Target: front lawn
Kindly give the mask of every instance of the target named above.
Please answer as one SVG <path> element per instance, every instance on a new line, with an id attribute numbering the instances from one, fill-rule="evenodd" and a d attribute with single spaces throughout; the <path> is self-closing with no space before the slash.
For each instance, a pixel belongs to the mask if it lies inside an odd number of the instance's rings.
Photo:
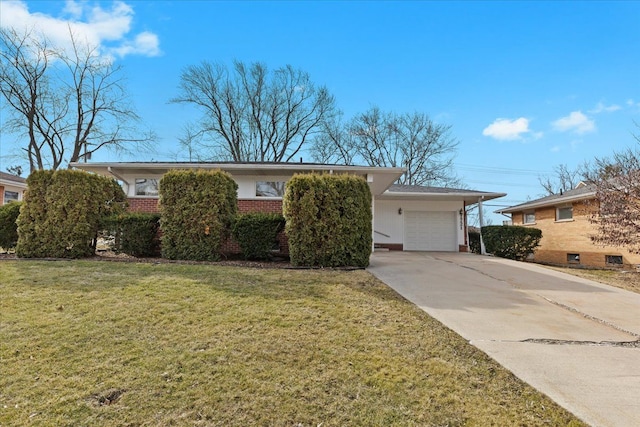
<path id="1" fill-rule="evenodd" d="M 576 276 L 591 280 L 637 293 L 640 293 L 640 271 L 636 271 L 604 269 L 570 268 L 568 267 L 546 267 L 559 271 Z"/>
<path id="2" fill-rule="evenodd" d="M 145 264 L 85 261 L 40 262 L 30 261 L 0 261 L 0 426 L 31 425 L 167 426 L 172 425 L 232 426 L 447 426 L 582 425 L 577 419 L 518 379 L 464 340 L 389 289 L 365 271 L 342 272 L 246 269 L 211 265 Z"/>

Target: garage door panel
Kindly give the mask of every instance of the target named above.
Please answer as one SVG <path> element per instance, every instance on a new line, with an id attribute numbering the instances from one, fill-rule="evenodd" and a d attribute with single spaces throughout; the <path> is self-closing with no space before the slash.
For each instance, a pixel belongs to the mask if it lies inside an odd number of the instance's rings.
<path id="1" fill-rule="evenodd" d="M 440 251 L 457 251 L 456 221 L 455 212 L 425 211 L 407 211 L 405 214 L 405 225 L 404 246 L 405 250 Z"/>

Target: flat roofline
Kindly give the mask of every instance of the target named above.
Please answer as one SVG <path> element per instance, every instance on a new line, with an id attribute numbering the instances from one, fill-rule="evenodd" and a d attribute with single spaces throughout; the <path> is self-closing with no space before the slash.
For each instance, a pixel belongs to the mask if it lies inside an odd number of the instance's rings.
<path id="1" fill-rule="evenodd" d="M 69 166 L 81 169 L 87 170 L 111 167 L 115 167 L 127 169 L 138 169 L 142 168 L 159 169 L 173 169 L 177 168 L 194 169 L 204 169 L 247 170 L 314 170 L 322 171 L 335 170 L 373 172 L 404 173 L 406 169 L 397 167 L 385 167 L 342 165 L 334 165 L 311 163 L 296 163 L 228 162 L 131 162 L 72 162 Z"/>

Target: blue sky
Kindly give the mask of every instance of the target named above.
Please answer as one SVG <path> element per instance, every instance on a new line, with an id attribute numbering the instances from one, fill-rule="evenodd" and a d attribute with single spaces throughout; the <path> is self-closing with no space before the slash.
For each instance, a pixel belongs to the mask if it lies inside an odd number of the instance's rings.
<path id="1" fill-rule="evenodd" d="M 537 177 L 564 163 L 573 168 L 587 160 L 635 145 L 631 132 L 640 133 L 633 121 L 640 122 L 640 1 L 494 2 L 334 2 L 100 1 L 2 1 L 1 25 L 36 25 L 55 37 L 69 22 L 117 58 L 127 75 L 129 91 L 144 122 L 160 136 L 155 153 L 120 156 L 106 151 L 94 157 L 93 161 L 146 160 L 184 160 L 175 156 L 181 129 L 196 113 L 190 107 L 167 103 L 176 94 L 182 68 L 205 60 L 229 63 L 234 59 L 263 62 L 273 69 L 288 63 L 309 72 L 314 83 L 328 86 L 347 118 L 374 105 L 394 112 L 425 112 L 438 122 L 452 125 L 453 135 L 460 141 L 455 168 L 469 188 L 509 193 L 500 203 L 514 204 L 543 195 Z M 13 140 L 3 133 L 0 154 L 4 156 L 13 149 Z"/>

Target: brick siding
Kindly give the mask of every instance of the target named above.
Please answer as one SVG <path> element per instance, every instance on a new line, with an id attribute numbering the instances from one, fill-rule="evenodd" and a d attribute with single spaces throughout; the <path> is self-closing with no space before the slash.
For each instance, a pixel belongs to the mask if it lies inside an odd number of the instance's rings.
<path id="1" fill-rule="evenodd" d="M 622 256 L 624 268 L 631 269 L 640 265 L 640 255 L 630 253 L 622 248 L 614 247 L 607 247 L 596 245 L 591 242 L 590 236 L 596 232 L 594 225 L 588 220 L 597 206 L 587 202 L 573 202 L 573 219 L 566 221 L 556 221 L 556 207 L 544 207 L 535 210 L 535 224 L 523 224 L 523 212 L 516 212 L 512 214 L 513 225 L 522 225 L 540 229 L 542 233 L 541 243 L 534 253 L 534 261 L 544 263 L 560 265 L 577 265 L 593 267 L 608 267 L 606 260 L 606 255 L 615 255 Z M 579 254 L 580 264 L 568 263 L 567 254 Z"/>
<path id="2" fill-rule="evenodd" d="M 282 200 L 238 199 L 238 213 L 258 212 L 273 213 L 282 213 Z M 147 197 L 143 198 L 128 198 L 128 210 L 132 212 L 155 213 L 159 212 L 158 202 L 159 198 L 152 198 Z M 222 249 L 223 253 L 231 255 L 240 254 L 241 252 L 239 245 L 233 238 L 229 238 L 223 244 Z M 281 254 L 289 256 L 288 240 L 284 230 L 278 234 L 277 238 Z"/>

